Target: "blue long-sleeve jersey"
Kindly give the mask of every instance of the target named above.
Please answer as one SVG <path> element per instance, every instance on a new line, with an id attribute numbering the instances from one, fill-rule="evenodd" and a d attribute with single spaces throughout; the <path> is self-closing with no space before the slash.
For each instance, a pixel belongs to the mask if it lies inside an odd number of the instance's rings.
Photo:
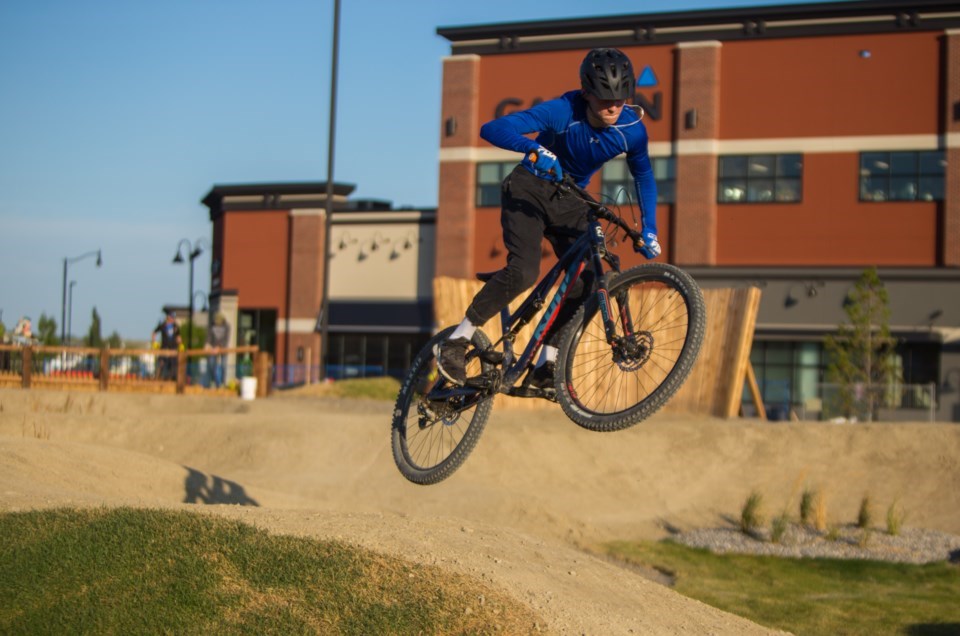
<path id="1" fill-rule="evenodd" d="M 656 214 L 657 189 L 648 152 L 648 134 L 638 115 L 630 107 L 624 108 L 616 124 L 605 128 L 595 128 L 587 121 L 587 103 L 578 89 L 567 93 L 559 98 L 543 102 L 527 110 L 515 112 L 491 121 L 481 127 L 480 134 L 483 139 L 498 147 L 526 154 L 543 146 L 556 155 L 563 170 L 573 176 L 581 187 L 585 187 L 593 174 L 609 160 L 625 152 L 628 167 L 635 181 L 644 232 L 657 233 Z M 523 135 L 534 132 L 538 134 L 535 141 Z"/>

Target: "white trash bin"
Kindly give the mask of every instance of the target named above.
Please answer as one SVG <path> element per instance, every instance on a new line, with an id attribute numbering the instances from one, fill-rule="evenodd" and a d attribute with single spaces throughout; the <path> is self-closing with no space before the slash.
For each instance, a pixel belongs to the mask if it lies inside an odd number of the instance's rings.
<path id="1" fill-rule="evenodd" d="M 257 379 L 254 377 L 244 377 L 240 379 L 240 395 L 242 400 L 253 400 L 256 398 L 257 388 Z"/>

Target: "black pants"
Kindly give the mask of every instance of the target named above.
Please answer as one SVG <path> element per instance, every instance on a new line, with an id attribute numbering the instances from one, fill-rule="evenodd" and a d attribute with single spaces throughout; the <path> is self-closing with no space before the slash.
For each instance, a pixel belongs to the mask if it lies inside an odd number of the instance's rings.
<path id="1" fill-rule="evenodd" d="M 586 206 L 574 195 L 558 196 L 556 185 L 535 176 L 519 164 L 503 182 L 501 196 L 501 222 L 504 243 L 508 253 L 506 267 L 497 272 L 476 295 L 466 312 L 466 317 L 475 325 L 483 325 L 521 293 L 534 285 L 539 279 L 542 241 L 545 236 L 559 259 L 574 242 L 578 234 L 586 229 Z M 586 270 L 572 289 L 546 339 L 547 344 L 554 344 L 557 336 L 579 306 L 588 290 L 582 278 L 592 277 Z"/>

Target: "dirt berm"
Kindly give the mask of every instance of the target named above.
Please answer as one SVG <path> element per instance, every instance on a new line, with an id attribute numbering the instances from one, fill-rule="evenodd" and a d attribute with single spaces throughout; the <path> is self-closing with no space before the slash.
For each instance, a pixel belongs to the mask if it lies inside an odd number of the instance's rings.
<path id="1" fill-rule="evenodd" d="M 752 490 L 761 490 L 772 511 L 796 501 L 804 485 L 825 491 L 831 521 L 852 522 L 865 493 L 882 509 L 897 498 L 908 512 L 907 525 L 960 533 L 960 427 L 950 424 L 782 424 L 657 416 L 631 429 L 603 435 L 582 430 L 556 412 L 495 411 L 479 445 L 463 467 L 446 482 L 425 488 L 405 482 L 394 466 L 389 443 L 389 403 L 278 396 L 252 402 L 190 396 L 155 396 L 4 389 L 0 392 L 0 510 L 17 510 L 56 506 L 132 505 L 200 510 L 237 518 L 276 532 L 343 540 L 473 576 L 500 588 L 538 611 L 551 632 L 563 634 L 761 634 L 769 630 L 684 597 L 631 571 L 589 555 L 580 548 L 611 539 L 658 538 L 678 529 L 727 524 Z"/>

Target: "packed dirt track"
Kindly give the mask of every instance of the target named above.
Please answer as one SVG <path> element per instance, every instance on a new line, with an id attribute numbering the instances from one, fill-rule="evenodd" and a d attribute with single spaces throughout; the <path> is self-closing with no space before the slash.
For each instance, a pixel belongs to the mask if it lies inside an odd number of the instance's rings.
<path id="1" fill-rule="evenodd" d="M 659 416 L 621 433 L 596 434 L 577 428 L 558 412 L 495 410 L 480 443 L 463 467 L 444 483 L 423 488 L 406 482 L 394 467 L 389 440 L 390 403 L 277 395 L 252 402 L 204 397 L 52 392 L 0 388 L 0 509 L 8 511 L 65 506 L 136 506 L 187 509 L 229 516 L 275 532 L 340 540 L 476 577 L 526 603 L 544 618 L 543 631 L 562 634 L 762 634 L 767 629 L 682 596 L 630 570 L 591 555 L 586 549 L 611 539 L 660 538 L 678 530 L 727 524 L 753 489 L 762 492 L 772 511 L 794 504 L 804 486 L 824 491 L 831 521 L 852 522 L 865 493 L 883 510 L 896 499 L 907 509 L 907 525 L 960 533 L 960 427 L 952 424 L 790 424 Z"/>

